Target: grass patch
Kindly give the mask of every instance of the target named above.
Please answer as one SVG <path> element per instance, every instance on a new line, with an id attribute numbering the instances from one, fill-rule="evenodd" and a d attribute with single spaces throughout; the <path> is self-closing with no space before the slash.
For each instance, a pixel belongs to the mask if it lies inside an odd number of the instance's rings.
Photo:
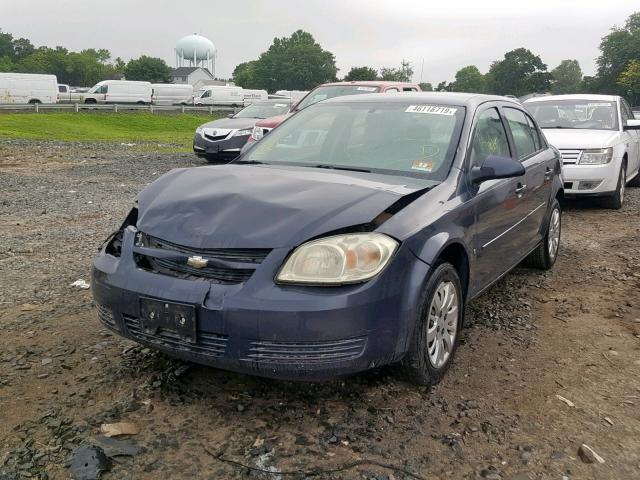
<path id="1" fill-rule="evenodd" d="M 222 115 L 215 116 L 187 114 L 165 115 L 145 112 L 123 113 L 97 112 L 93 113 L 49 112 L 45 113 L 0 113 L 0 139 L 24 139 L 89 142 L 108 142 L 146 144 L 150 148 L 155 148 L 152 144 L 163 144 L 159 149 L 173 148 L 179 151 L 190 151 L 193 137 L 196 127 L 206 122 L 220 117 Z"/>

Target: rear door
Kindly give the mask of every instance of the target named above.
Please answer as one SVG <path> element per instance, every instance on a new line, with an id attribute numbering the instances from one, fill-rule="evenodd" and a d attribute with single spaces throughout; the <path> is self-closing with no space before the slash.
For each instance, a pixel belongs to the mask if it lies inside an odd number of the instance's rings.
<path id="1" fill-rule="evenodd" d="M 524 176 L 515 178 L 491 180 L 475 185 L 469 181 L 470 203 L 475 212 L 475 223 L 473 227 L 473 249 L 475 257 L 472 267 L 472 278 L 477 279 L 470 287 L 470 295 L 474 295 L 501 276 L 519 260 L 522 252 L 522 235 L 518 228 L 525 213 L 523 206 L 524 201 L 518 190 L 524 181 Z M 506 127 L 497 104 L 486 104 L 477 111 L 468 150 L 466 165 L 468 178 L 471 170 L 475 166 L 480 166 L 489 155 L 512 157 L 516 154 L 509 142 Z"/>
<path id="2" fill-rule="evenodd" d="M 636 130 L 628 130 L 622 132 L 625 137 L 625 143 L 627 143 L 628 162 L 627 169 L 627 177 L 637 172 L 640 167 L 640 131 Z M 620 102 L 622 123 L 623 129 L 628 120 L 634 120 L 635 118 L 631 109 L 626 101 L 621 98 Z"/>
<path id="3" fill-rule="evenodd" d="M 524 179 L 520 186 L 522 206 L 524 215 L 522 224 L 519 229 L 522 238 L 523 254 L 534 248 L 540 241 L 544 230 L 542 226 L 551 192 L 552 184 L 554 154 L 543 143 L 533 120 L 525 111 L 514 106 L 503 106 L 502 108 L 515 150 L 515 158 L 522 162 L 526 172 Z"/>

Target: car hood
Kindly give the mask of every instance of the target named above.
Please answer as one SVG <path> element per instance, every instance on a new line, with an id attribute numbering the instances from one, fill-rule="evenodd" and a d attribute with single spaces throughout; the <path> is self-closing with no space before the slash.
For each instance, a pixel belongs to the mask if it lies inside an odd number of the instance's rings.
<path id="1" fill-rule="evenodd" d="M 287 118 L 293 114 L 291 112 L 286 114 L 280 115 L 260 120 L 256 123 L 257 126 L 269 128 L 274 128 L 284 121 Z"/>
<path id="2" fill-rule="evenodd" d="M 604 148 L 612 146 L 616 144 L 619 138 L 619 132 L 615 131 L 605 130 L 573 129 L 553 129 L 545 128 L 543 131 L 548 141 L 557 148 L 562 149 L 579 149 Z"/>
<path id="3" fill-rule="evenodd" d="M 198 248 L 267 248 L 292 247 L 321 234 L 370 222 L 387 208 L 402 197 L 434 185 L 423 180 L 358 172 L 328 171 L 312 168 L 229 164 L 225 165 L 173 170 L 149 185 L 138 197 L 138 229 L 150 235 L 178 244 Z"/>
<path id="4" fill-rule="evenodd" d="M 259 119 L 253 118 L 224 118 L 205 123 L 199 127 L 203 128 L 207 128 L 231 130 L 234 129 L 245 129 L 252 128 Z"/>

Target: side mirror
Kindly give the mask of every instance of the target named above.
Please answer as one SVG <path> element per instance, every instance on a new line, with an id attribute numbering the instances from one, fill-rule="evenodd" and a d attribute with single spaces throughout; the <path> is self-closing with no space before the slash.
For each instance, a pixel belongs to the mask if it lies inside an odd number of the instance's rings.
<path id="1" fill-rule="evenodd" d="M 623 128 L 624 131 L 631 130 L 640 130 L 640 120 L 634 119 L 632 120 L 627 120 L 627 123 Z"/>
<path id="2" fill-rule="evenodd" d="M 523 166 L 520 162 L 509 157 L 490 155 L 485 160 L 480 167 L 472 167 L 471 172 L 471 180 L 474 184 L 478 184 L 484 181 L 496 179 L 520 177 L 525 174 L 525 170 Z"/>

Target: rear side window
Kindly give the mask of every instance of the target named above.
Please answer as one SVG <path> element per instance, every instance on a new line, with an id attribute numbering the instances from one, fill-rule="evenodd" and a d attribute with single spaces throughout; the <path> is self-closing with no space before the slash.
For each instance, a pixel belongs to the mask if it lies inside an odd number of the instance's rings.
<path id="1" fill-rule="evenodd" d="M 547 147 L 540 133 L 531 117 L 528 115 L 526 115 L 527 120 L 530 128 L 531 128 L 534 138 L 534 142 L 536 147 L 536 151 L 539 151 Z"/>
<path id="2" fill-rule="evenodd" d="M 471 151 L 470 155 L 471 161 L 471 166 L 481 166 L 486 157 L 493 155 L 507 157 L 511 156 L 505 129 L 498 112 L 496 108 L 490 108 L 480 114 L 475 127 L 470 147 Z"/>
<path id="3" fill-rule="evenodd" d="M 539 150 L 540 141 L 537 137 L 537 132 L 533 129 L 524 112 L 513 108 L 505 107 L 504 112 L 512 134 L 518 156 L 521 160 L 529 156 Z"/>

